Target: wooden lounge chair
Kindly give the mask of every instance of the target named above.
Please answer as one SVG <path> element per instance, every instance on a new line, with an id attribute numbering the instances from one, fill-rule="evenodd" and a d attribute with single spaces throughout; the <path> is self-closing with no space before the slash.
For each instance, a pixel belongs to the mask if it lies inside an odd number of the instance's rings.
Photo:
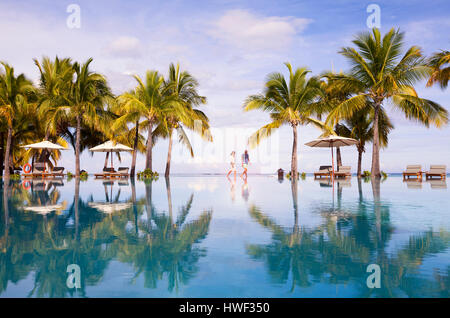
<path id="1" fill-rule="evenodd" d="M 331 166 L 320 166 L 318 172 L 314 172 L 314 177 L 315 179 L 324 177 L 326 178 L 330 178 L 331 176 Z"/>
<path id="2" fill-rule="evenodd" d="M 119 167 L 117 172 L 112 173 L 111 176 L 111 177 L 118 178 L 127 178 L 129 177 L 129 173 L 128 172 L 129 168 L 127 167 Z"/>
<path id="3" fill-rule="evenodd" d="M 437 177 L 441 179 L 442 180 L 446 180 L 446 166 L 444 165 L 431 165 L 429 170 L 430 171 L 426 172 L 426 179 L 429 180 L 429 179 L 433 179 L 433 177 Z"/>
<path id="4" fill-rule="evenodd" d="M 114 169 L 115 168 L 103 168 L 103 173 L 94 174 L 95 179 L 101 179 L 110 178 L 112 174 L 116 173 Z"/>
<path id="5" fill-rule="evenodd" d="M 340 166 L 338 169 L 338 171 L 335 171 L 335 177 L 338 178 L 347 178 L 351 177 L 351 167 L 349 166 Z"/>
<path id="6" fill-rule="evenodd" d="M 418 180 L 422 180 L 422 170 L 421 165 L 408 165 L 406 169 L 407 170 L 403 172 L 403 180 L 410 179 L 408 178 L 414 177 Z"/>
<path id="7" fill-rule="evenodd" d="M 63 172 L 65 168 L 63 167 L 54 167 L 49 175 L 55 178 L 58 177 L 62 178 L 63 176 L 64 178 L 64 174 Z"/>

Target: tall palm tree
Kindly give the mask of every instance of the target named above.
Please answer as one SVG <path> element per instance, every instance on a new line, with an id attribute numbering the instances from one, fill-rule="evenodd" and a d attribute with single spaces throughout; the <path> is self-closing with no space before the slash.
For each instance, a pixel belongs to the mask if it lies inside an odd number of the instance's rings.
<path id="1" fill-rule="evenodd" d="M 433 70 L 431 75 L 427 83 L 428 88 L 436 83 L 439 83 L 440 87 L 443 89 L 447 87 L 450 75 L 450 51 L 442 51 L 433 54 L 428 60 L 428 64 Z"/>
<path id="2" fill-rule="evenodd" d="M 7 64 L 2 62 L 4 69 L 4 73 L 0 73 L 0 116 L 7 122 L 7 139 L 4 160 L 4 168 L 5 170 L 4 175 L 5 179 L 9 180 L 10 174 L 10 165 L 11 145 L 13 133 L 15 116 L 19 109 L 27 106 L 27 101 L 30 95 L 34 90 L 32 83 L 22 74 L 16 77 L 14 74 L 14 69 Z"/>
<path id="3" fill-rule="evenodd" d="M 294 179 L 298 176 L 297 161 L 297 126 L 307 124 L 315 121 L 311 116 L 317 114 L 319 111 L 318 97 L 323 95 L 320 89 L 319 81 L 313 77 L 308 79 L 307 75 L 310 71 L 305 68 L 298 68 L 294 71 L 290 63 L 284 63 L 289 71 L 289 82 L 287 82 L 283 74 L 277 72 L 268 75 L 263 94 L 249 96 L 245 101 L 244 110 L 246 111 L 258 109 L 269 113 L 272 120 L 272 122 L 262 127 L 251 136 L 249 140 L 251 146 L 257 145 L 261 139 L 270 136 L 273 130 L 278 128 L 285 124 L 291 125 L 293 132 L 293 141 L 291 165 L 291 175 Z"/>
<path id="4" fill-rule="evenodd" d="M 81 126 L 83 122 L 88 125 L 94 125 L 96 122 L 98 110 L 103 108 L 105 102 L 112 96 L 105 77 L 101 74 L 90 71 L 89 66 L 93 59 L 89 58 L 83 65 L 76 63 L 74 65 L 76 79 L 72 86 L 70 97 L 70 110 L 75 118 L 76 124 L 76 144 L 75 151 L 76 161 L 75 163 L 76 177 L 80 176 L 80 159 L 81 137 Z"/>
<path id="5" fill-rule="evenodd" d="M 336 134 L 340 136 L 351 138 L 358 140 L 358 144 L 356 146 L 358 153 L 357 175 L 360 179 L 362 172 L 362 156 L 365 151 L 365 143 L 373 141 L 373 137 L 374 127 L 372 126 L 373 120 L 373 108 L 369 106 L 356 112 L 348 119 L 343 122 L 336 125 L 335 130 Z M 379 134 L 380 146 L 383 148 L 388 146 L 388 134 L 394 127 L 384 111 L 380 111 L 379 128 Z"/>
<path id="6" fill-rule="evenodd" d="M 167 89 L 164 84 L 164 78 L 156 71 L 147 71 L 145 79 L 145 83 L 138 75 L 133 75 L 138 84 L 134 91 L 125 93 L 118 97 L 118 102 L 120 105 L 122 115 L 116 121 L 113 127 L 114 130 L 131 122 L 135 123 L 135 135 L 133 159 L 132 167 L 135 167 L 138 138 L 140 128 L 148 131 L 146 150 L 146 158 L 145 169 L 152 169 L 153 127 L 160 122 L 163 116 L 163 112 L 176 102 L 173 98 L 169 97 L 166 92 Z M 145 120 L 141 122 L 141 118 L 145 118 Z"/>
<path id="7" fill-rule="evenodd" d="M 166 178 L 170 175 L 170 171 L 172 147 L 172 140 L 173 130 L 176 130 L 180 141 L 189 149 L 191 156 L 194 156 L 193 150 L 183 126 L 197 132 L 208 141 L 213 141 L 209 131 L 209 120 L 205 113 L 193 107 L 206 103 L 206 97 L 200 96 L 197 90 L 199 85 L 197 80 L 187 71 L 180 72 L 180 65 L 169 64 L 169 76 L 165 84 L 167 89 L 167 93 L 178 102 L 180 107 L 173 107 L 165 115 L 165 124 L 157 128 L 158 135 L 169 138 L 168 152 L 165 173 Z M 196 127 L 196 123 L 200 123 L 200 127 Z"/>
<path id="8" fill-rule="evenodd" d="M 350 98 L 341 103 L 330 112 L 328 119 L 333 125 L 343 118 L 349 118 L 357 111 L 363 108 L 369 103 L 374 109 L 373 123 L 374 131 L 372 159 L 372 177 L 381 178 L 379 154 L 380 148 L 379 127 L 380 113 L 386 102 L 390 101 L 393 106 L 403 112 L 407 119 L 415 120 L 427 126 L 433 125 L 440 127 L 448 122 L 448 114 L 445 108 L 432 101 L 420 98 L 414 88 L 414 84 L 430 75 L 430 67 L 425 65 L 420 47 L 412 46 L 402 55 L 404 33 L 397 30 L 392 29 L 382 38 L 378 29 L 374 28 L 371 32 L 358 34 L 353 42 L 357 49 L 350 47 L 345 47 L 339 52 L 350 61 L 352 68 L 348 74 L 333 76 L 342 89 L 357 92 Z"/>

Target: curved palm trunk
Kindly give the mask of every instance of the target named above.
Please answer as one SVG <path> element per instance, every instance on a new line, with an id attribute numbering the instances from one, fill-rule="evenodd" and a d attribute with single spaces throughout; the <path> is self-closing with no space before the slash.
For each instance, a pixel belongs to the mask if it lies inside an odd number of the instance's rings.
<path id="1" fill-rule="evenodd" d="M 133 148 L 132 160 L 130 172 L 130 177 L 134 179 L 136 167 L 137 147 L 138 147 L 139 127 L 139 121 L 136 121 L 136 130 Z"/>
<path id="2" fill-rule="evenodd" d="M 172 136 L 173 130 L 170 130 L 169 135 L 169 141 L 168 152 L 166 166 L 165 172 L 165 176 L 166 178 L 169 177 L 170 173 L 171 158 L 172 146 Z"/>
<path id="3" fill-rule="evenodd" d="M 111 152 L 107 152 L 105 156 L 104 168 L 107 168 L 108 161 L 110 153 Z"/>
<path id="4" fill-rule="evenodd" d="M 298 173 L 297 162 L 297 127 L 296 125 L 292 125 L 293 131 L 293 146 L 292 150 L 291 167 L 291 180 L 294 179 L 296 180 L 297 178 Z"/>
<path id="5" fill-rule="evenodd" d="M 80 176 L 80 150 L 81 144 L 80 146 L 81 140 L 81 117 L 79 114 L 76 119 L 77 123 L 76 124 L 76 137 L 75 156 L 75 176 L 78 177 Z"/>
<path id="6" fill-rule="evenodd" d="M 1 134 L 0 132 L 0 164 L 4 165 L 4 138 L 5 140 L 3 131 Z M 0 177 L 4 176 L 3 175 L 3 172 L 4 168 L 2 167 L 1 166 L 0 173 Z"/>
<path id="7" fill-rule="evenodd" d="M 378 103 L 375 107 L 374 117 L 373 144 L 372 159 L 371 174 L 372 178 L 381 178 L 380 167 L 379 150 L 380 152 L 379 135 L 379 116 L 380 104 Z"/>
<path id="8" fill-rule="evenodd" d="M 339 169 L 340 166 L 342 166 L 342 159 L 341 154 L 340 147 L 337 147 L 336 150 L 336 155 L 337 168 Z"/>
<path id="9" fill-rule="evenodd" d="M 170 178 L 166 177 L 165 180 L 166 184 L 166 188 L 168 204 L 169 217 L 172 223 L 173 214 L 172 216 L 173 211 L 172 206 L 172 205 L 170 181 Z"/>
<path id="10" fill-rule="evenodd" d="M 363 151 L 358 146 L 358 158 L 357 173 L 357 177 L 360 178 L 361 178 L 362 174 L 362 155 Z"/>
<path id="11" fill-rule="evenodd" d="M 12 132 L 12 127 L 8 127 L 7 136 L 7 140 L 5 152 L 4 167 L 4 178 L 7 180 L 9 180 L 10 176 L 10 158 L 11 152 Z"/>
<path id="12" fill-rule="evenodd" d="M 145 169 L 150 169 L 152 172 L 152 145 L 153 147 L 152 140 L 152 131 L 153 123 L 150 121 L 149 120 L 148 135 L 146 148 L 146 162 Z"/>

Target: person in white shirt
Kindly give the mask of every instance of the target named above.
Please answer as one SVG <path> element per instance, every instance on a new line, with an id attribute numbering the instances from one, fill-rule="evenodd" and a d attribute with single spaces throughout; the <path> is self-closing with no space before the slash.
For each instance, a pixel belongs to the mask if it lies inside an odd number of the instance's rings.
<path id="1" fill-rule="evenodd" d="M 228 170 L 227 178 L 233 171 L 235 178 L 236 176 L 236 164 L 235 151 L 232 151 L 230 155 L 230 163 L 231 167 L 229 171 Z"/>

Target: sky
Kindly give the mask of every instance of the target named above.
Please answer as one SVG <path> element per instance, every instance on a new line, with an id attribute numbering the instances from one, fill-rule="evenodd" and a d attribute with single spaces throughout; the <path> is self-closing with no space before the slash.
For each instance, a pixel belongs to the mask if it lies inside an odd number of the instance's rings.
<path id="1" fill-rule="evenodd" d="M 351 41 L 356 34 L 369 30 L 366 19 L 373 13 L 366 10 L 370 4 L 377 4 L 380 9 L 381 32 L 386 33 L 392 26 L 405 32 L 405 46 L 420 45 L 426 55 L 442 50 L 450 50 L 450 2 L 446 1 L 366 1 L 352 0 L 336 1 L 235 1 L 231 0 L 213 1 L 100 1 L 14 1 L 0 0 L 0 58 L 14 67 L 17 74 L 24 73 L 37 84 L 39 76 L 33 58 L 52 57 L 68 57 L 81 62 L 93 57 L 92 69 L 105 75 L 114 93 L 118 95 L 136 86 L 133 74 L 143 76 L 147 70 L 157 70 L 166 76 L 170 64 L 179 62 L 183 70 L 187 70 L 199 80 L 199 93 L 207 97 L 208 103 L 201 108 L 210 118 L 214 142 L 206 143 L 191 134 L 195 157 L 191 158 L 175 137 L 172 169 L 172 173 L 225 173 L 229 165 L 229 153 L 234 149 L 239 156 L 247 147 L 247 138 L 258 128 L 269 122 L 268 115 L 257 111 L 243 113 L 242 106 L 247 96 L 262 92 L 265 78 L 271 72 L 286 72 L 285 62 L 289 62 L 295 67 L 308 67 L 314 76 L 328 70 L 345 71 L 350 67 L 338 52 L 340 48 L 352 45 Z M 387 172 L 400 172 L 409 164 L 421 164 L 425 169 L 431 164 L 445 164 L 450 168 L 450 127 L 428 129 L 404 118 L 401 113 L 386 104 L 386 108 L 396 127 L 389 137 L 389 147 L 381 151 L 381 169 Z M 272 173 L 280 167 L 289 171 L 292 146 L 292 131 L 290 127 L 283 127 L 257 149 L 250 149 L 250 173 Z M 312 172 L 321 165 L 330 164 L 330 150 L 309 148 L 303 144 L 320 136 L 320 130 L 311 126 L 302 126 L 298 128 L 299 142 L 299 171 Z M 436 87 L 426 88 L 424 83 L 419 83 L 416 88 L 421 97 L 431 99 L 450 110 L 450 91 Z M 81 157 L 81 168 L 91 172 L 101 171 L 104 163 L 104 154 L 84 152 Z M 154 169 L 163 174 L 167 155 L 168 141 L 159 140 L 153 149 Z M 356 172 L 357 154 L 355 147 L 342 148 L 343 164 L 352 166 Z M 64 166 L 69 171 L 74 171 L 74 154 L 72 149 L 64 152 L 58 165 Z M 363 169 L 370 170 L 372 147 L 368 144 L 363 159 Z M 79 27 L 74 27 L 71 8 L 74 3 L 79 9 Z M 122 154 L 119 166 L 130 166 L 131 154 Z M 137 170 L 143 170 L 145 163 L 144 155 L 138 155 Z"/>

